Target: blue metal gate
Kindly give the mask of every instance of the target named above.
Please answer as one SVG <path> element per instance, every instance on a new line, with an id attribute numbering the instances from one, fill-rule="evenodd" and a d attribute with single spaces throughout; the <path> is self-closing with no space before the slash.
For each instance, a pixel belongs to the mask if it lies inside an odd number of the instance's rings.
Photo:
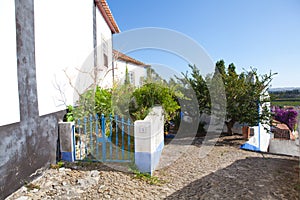
<path id="1" fill-rule="evenodd" d="M 98 115 L 86 117 L 84 117 L 75 121 L 74 142 L 73 148 L 75 149 L 74 154 L 75 160 L 88 161 L 113 162 L 129 162 L 133 161 L 134 157 L 134 150 L 133 125 L 129 119 L 125 120 L 124 117 L 118 117 L 118 115 L 106 117 L 103 114 L 99 117 Z"/>

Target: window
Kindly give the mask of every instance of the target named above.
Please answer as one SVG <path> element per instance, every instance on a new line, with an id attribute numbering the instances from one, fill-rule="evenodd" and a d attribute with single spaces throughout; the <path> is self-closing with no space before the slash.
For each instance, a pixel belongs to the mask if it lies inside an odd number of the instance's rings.
<path id="1" fill-rule="evenodd" d="M 128 72 L 130 84 L 131 84 L 135 85 L 134 78 L 134 73 L 135 72 L 132 71 Z"/>
<path id="2" fill-rule="evenodd" d="M 141 76 L 143 77 L 140 77 L 139 86 L 142 86 L 143 85 L 145 81 L 145 77 Z"/>
<path id="3" fill-rule="evenodd" d="M 108 46 L 107 42 L 102 35 L 102 46 L 103 58 L 102 56 L 103 61 L 103 65 L 104 67 L 108 67 Z"/>
<path id="4" fill-rule="evenodd" d="M 103 60 L 104 64 L 102 64 L 106 67 L 108 67 L 108 57 L 104 52 L 103 54 Z"/>

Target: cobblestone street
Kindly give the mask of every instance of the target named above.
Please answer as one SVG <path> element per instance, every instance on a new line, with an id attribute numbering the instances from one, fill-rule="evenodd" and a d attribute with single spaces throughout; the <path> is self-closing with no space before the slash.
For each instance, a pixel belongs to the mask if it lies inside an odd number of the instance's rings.
<path id="1" fill-rule="evenodd" d="M 300 184 L 299 179 L 299 158 L 257 153 L 248 151 L 240 150 L 239 146 L 243 141 L 240 136 L 229 136 L 220 138 L 218 142 L 211 152 L 205 158 L 199 158 L 199 149 L 202 143 L 202 138 L 197 138 L 192 145 L 189 145 L 189 150 L 175 162 L 171 165 L 155 172 L 153 175 L 159 179 L 158 184 L 150 184 L 143 180 L 135 178 L 133 173 L 127 172 L 121 172 L 110 168 L 100 163 L 94 163 L 74 164 L 58 169 L 48 169 L 42 173 L 42 175 L 31 183 L 24 186 L 8 198 L 9 200 L 16 199 L 20 200 L 39 199 L 154 199 L 295 199 L 299 199 Z"/>

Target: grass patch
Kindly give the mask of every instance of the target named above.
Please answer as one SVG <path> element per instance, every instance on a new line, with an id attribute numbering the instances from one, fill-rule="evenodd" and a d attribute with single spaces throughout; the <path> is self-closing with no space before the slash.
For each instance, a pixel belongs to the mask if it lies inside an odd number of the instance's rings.
<path id="1" fill-rule="evenodd" d="M 39 191 L 40 187 L 40 186 L 36 184 L 30 183 L 25 183 L 25 187 L 27 188 L 27 192 L 28 191 L 35 189 L 38 189 Z"/>
<path id="2" fill-rule="evenodd" d="M 299 193 L 300 191 L 300 182 L 299 182 L 295 184 L 294 189 L 298 191 Z"/>
<path id="3" fill-rule="evenodd" d="M 148 173 L 144 173 L 140 172 L 134 164 L 133 163 L 130 167 L 129 171 L 130 171 L 134 174 L 133 177 L 140 180 L 144 181 L 149 184 L 152 185 L 159 185 L 159 186 L 164 184 L 165 183 L 167 182 L 163 180 L 162 180 L 155 176 L 152 176 Z"/>
<path id="4" fill-rule="evenodd" d="M 300 101 L 272 101 L 271 104 L 273 106 L 278 106 L 282 107 L 285 106 L 300 106 Z"/>
<path id="5" fill-rule="evenodd" d="M 134 178 L 144 181 L 151 185 L 162 185 L 166 182 L 163 180 L 162 180 L 155 176 L 152 176 L 148 173 L 143 173 L 137 170 L 133 170 Z"/>
<path id="6" fill-rule="evenodd" d="M 58 169 L 62 167 L 64 167 L 65 163 L 64 165 L 64 162 L 60 161 L 58 162 L 56 163 L 58 164 L 50 164 L 50 168 L 53 169 Z"/>

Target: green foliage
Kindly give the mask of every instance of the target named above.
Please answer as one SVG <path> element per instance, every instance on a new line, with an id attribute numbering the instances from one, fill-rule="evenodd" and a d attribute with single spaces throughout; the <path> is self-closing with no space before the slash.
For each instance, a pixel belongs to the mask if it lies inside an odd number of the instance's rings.
<path id="1" fill-rule="evenodd" d="M 294 189 L 299 192 L 300 192 L 300 181 L 299 181 L 294 185 Z"/>
<path id="2" fill-rule="evenodd" d="M 60 161 L 58 161 L 57 164 L 59 168 L 63 167 L 64 166 L 64 162 Z"/>
<path id="3" fill-rule="evenodd" d="M 170 119 L 176 115 L 176 112 L 180 107 L 176 99 L 180 94 L 174 90 L 176 88 L 169 87 L 164 83 L 157 82 L 153 83 L 148 83 L 141 87 L 136 89 L 130 84 L 126 84 L 117 86 L 111 90 L 103 89 L 97 86 L 94 94 L 93 90 L 89 90 L 80 96 L 77 107 L 68 106 L 68 112 L 66 116 L 68 121 L 74 121 L 74 119 L 81 119 L 86 116 L 97 114 L 104 114 L 105 116 L 109 116 L 109 114 L 117 114 L 121 116 L 134 116 L 135 119 L 143 119 L 149 112 L 151 108 L 155 105 L 162 105 L 164 109 L 166 119 Z"/>
<path id="4" fill-rule="evenodd" d="M 176 112 L 180 107 L 176 99 L 176 92 L 166 85 L 166 84 L 158 82 L 154 82 L 152 83 L 147 83 L 133 92 L 134 100 L 134 101 L 131 107 L 131 111 L 133 116 L 137 119 L 143 119 L 149 113 L 149 109 L 150 109 L 155 105 L 162 105 L 163 108 L 165 113 L 165 118 L 169 120 L 174 117 L 175 117 L 176 113 Z"/>
<path id="5" fill-rule="evenodd" d="M 294 98 L 300 98 L 300 89 L 298 88 L 294 89 L 288 89 L 284 90 L 284 89 L 277 91 L 270 91 L 270 94 L 276 99 Z"/>
<path id="6" fill-rule="evenodd" d="M 73 110 L 74 109 L 73 106 L 69 105 L 67 107 L 67 113 L 65 117 L 65 121 L 70 122 L 74 121 L 74 117 Z"/>
<path id="7" fill-rule="evenodd" d="M 256 69 L 251 68 L 251 72 L 244 72 L 237 74 L 235 65 L 232 63 L 226 68 L 224 60 L 221 60 L 216 63 L 215 69 L 215 73 L 204 78 L 201 74 L 199 69 L 195 66 L 189 66 L 191 69 L 191 74 L 183 74 L 184 79 L 179 79 L 185 86 L 190 85 L 195 92 L 198 101 L 200 113 L 209 112 L 211 105 L 211 99 L 213 98 L 215 104 L 217 104 L 221 107 L 226 106 L 226 123 L 228 128 L 228 132 L 232 134 L 232 128 L 235 122 L 244 123 L 251 125 L 255 125 L 259 120 L 267 122 L 271 119 L 271 114 L 265 105 L 270 100 L 266 92 L 274 75 L 270 72 L 269 74 L 259 75 Z M 261 113 L 258 112 L 258 105 L 262 106 Z M 226 98 L 226 102 L 221 100 Z"/>
<path id="8" fill-rule="evenodd" d="M 149 184 L 152 185 L 161 185 L 165 183 L 166 182 L 162 180 L 155 176 L 152 176 L 148 173 L 143 173 L 139 171 L 135 165 L 131 165 L 129 171 L 130 171 L 134 174 L 134 178 L 144 181 Z"/>
<path id="9" fill-rule="evenodd" d="M 146 182 L 151 185 L 161 185 L 165 183 L 165 181 L 161 180 L 157 177 L 156 176 L 152 176 L 148 173 L 142 173 L 138 171 L 133 171 L 135 179 L 136 178 L 142 180 Z"/>
<path id="10" fill-rule="evenodd" d="M 32 183 L 26 183 L 25 181 L 25 186 L 27 189 L 27 191 L 32 191 L 30 190 L 38 189 L 39 191 L 40 187 L 40 186 L 36 184 Z"/>
<path id="11" fill-rule="evenodd" d="M 186 87 L 191 87 L 194 91 L 198 101 L 200 114 L 201 113 L 204 112 L 210 109 L 210 96 L 208 88 L 205 80 L 202 76 L 200 70 L 195 66 L 189 65 L 189 66 L 191 70 L 191 74 L 188 74 L 188 72 L 182 74 L 184 78 L 178 80 Z M 190 113 L 194 112 L 192 111 L 188 112 Z M 192 98 L 190 97 L 185 97 L 188 98 Z"/>
<path id="12" fill-rule="evenodd" d="M 103 114 L 106 116 L 110 116 L 108 115 L 112 113 L 112 93 L 111 91 L 107 89 L 103 89 L 99 87 L 96 88 L 95 97 L 95 113 L 99 114 Z"/>
<path id="13" fill-rule="evenodd" d="M 300 100 L 291 100 L 287 99 L 285 100 L 274 100 L 272 101 L 271 99 L 271 105 L 274 106 L 281 107 L 288 106 L 297 107 L 295 106 L 300 106 Z"/>
<path id="14" fill-rule="evenodd" d="M 114 88 L 112 92 L 112 107 L 113 113 L 123 116 L 129 116 L 130 110 L 129 111 L 131 100 L 132 102 L 132 95 L 134 90 L 134 86 L 130 84 L 126 84 L 122 85 L 119 85 Z"/>
<path id="15" fill-rule="evenodd" d="M 270 101 L 269 97 L 267 94 L 267 90 L 273 77 L 275 74 L 270 72 L 269 74 L 259 75 L 256 69 L 251 68 L 251 72 L 243 72 L 240 74 L 237 73 L 235 67 L 233 63 L 229 65 L 226 70 L 224 61 L 222 60 L 216 63 L 216 70 L 218 70 L 221 75 L 224 84 L 227 104 L 226 109 L 226 123 L 228 128 L 228 132 L 232 134 L 232 128 L 235 122 L 244 123 L 251 125 L 256 125 L 260 121 L 268 122 L 271 118 L 271 114 L 267 107 L 265 103 Z M 258 112 L 259 106 L 262 106 L 260 112 Z"/>
<path id="16" fill-rule="evenodd" d="M 288 106 L 300 106 L 300 90 L 298 89 L 295 89 L 291 90 L 286 90 L 274 91 L 270 91 L 271 102 L 272 106 L 277 106 L 281 107 Z"/>
<path id="17" fill-rule="evenodd" d="M 156 73 L 154 69 L 150 67 L 148 67 L 147 70 L 147 76 L 145 82 L 148 83 L 158 82 L 163 81 L 163 78 L 161 77 L 160 76 L 158 73 Z"/>
<path id="18" fill-rule="evenodd" d="M 126 66 L 125 75 L 125 79 L 124 83 L 125 85 L 129 85 L 130 83 L 130 81 L 128 69 L 127 64 Z"/>
<path id="19" fill-rule="evenodd" d="M 64 120 L 70 122 L 75 120 L 73 119 L 81 119 L 85 116 L 93 115 L 98 114 L 103 114 L 107 116 L 111 113 L 112 113 L 112 93 L 111 91 L 107 89 L 103 89 L 98 86 L 97 86 L 95 90 L 91 89 L 87 91 L 83 94 L 80 97 L 76 107 L 74 107 L 70 105 L 67 107 L 67 113 L 65 118 L 66 119 Z"/>
<path id="20" fill-rule="evenodd" d="M 58 161 L 57 164 L 50 164 L 50 168 L 53 169 L 58 169 L 65 166 L 65 163 L 61 161 Z"/>

